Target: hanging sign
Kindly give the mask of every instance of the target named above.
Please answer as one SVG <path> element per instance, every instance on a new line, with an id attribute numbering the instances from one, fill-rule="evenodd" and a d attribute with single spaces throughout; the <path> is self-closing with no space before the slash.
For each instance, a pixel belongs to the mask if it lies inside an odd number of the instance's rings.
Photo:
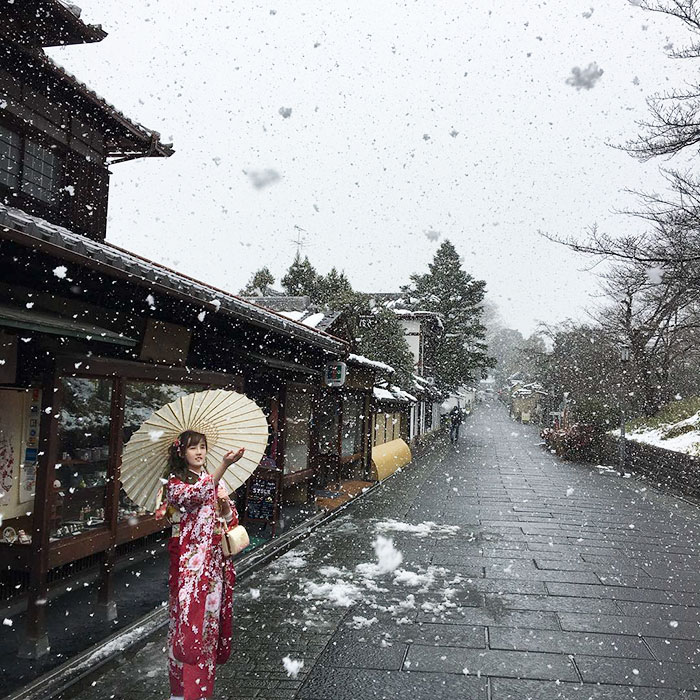
<path id="1" fill-rule="evenodd" d="M 24 452 L 20 475 L 20 490 L 19 499 L 21 504 L 34 499 L 36 485 L 36 475 L 38 463 L 39 441 L 39 430 L 41 411 L 41 391 L 37 389 L 31 389 L 27 409 L 24 440 Z"/>
<path id="2" fill-rule="evenodd" d="M 344 362 L 334 362 L 326 365 L 324 376 L 326 386 L 333 387 L 339 387 L 344 385 L 348 368 Z"/>

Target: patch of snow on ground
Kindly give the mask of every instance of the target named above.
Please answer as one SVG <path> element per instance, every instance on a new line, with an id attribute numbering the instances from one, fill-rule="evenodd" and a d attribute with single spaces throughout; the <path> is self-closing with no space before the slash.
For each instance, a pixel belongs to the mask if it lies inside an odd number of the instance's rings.
<path id="1" fill-rule="evenodd" d="M 392 539 L 378 535 L 374 542 L 374 547 L 377 558 L 377 563 L 365 563 L 359 564 L 356 568 L 357 572 L 366 577 L 372 578 L 379 575 L 390 573 L 399 567 L 403 560 L 403 556 L 401 552 L 395 548 Z"/>
<path id="2" fill-rule="evenodd" d="M 304 581 L 301 585 L 305 594 L 304 598 L 308 600 L 314 599 L 319 600 L 326 601 L 333 605 L 341 607 L 349 607 L 358 602 L 364 598 L 364 594 L 358 586 L 352 583 L 338 580 L 333 582 L 316 583 L 312 581 Z"/>
<path id="3" fill-rule="evenodd" d="M 374 624 L 378 622 L 378 620 L 376 617 L 368 618 L 361 616 L 353 616 L 352 620 L 353 621 L 347 624 L 354 629 L 361 629 L 370 627 Z"/>
<path id="4" fill-rule="evenodd" d="M 289 656 L 285 656 L 282 660 L 284 668 L 288 676 L 292 678 L 297 678 L 299 672 L 304 666 L 304 660 L 299 660 L 293 659 Z"/>
<path id="5" fill-rule="evenodd" d="M 681 453 L 693 455 L 700 455 L 700 411 L 692 416 L 675 423 L 664 424 L 657 428 L 641 428 L 627 432 L 626 439 Z M 694 429 L 671 438 L 663 438 L 668 431 L 682 428 L 694 425 Z M 621 430 L 617 429 L 609 433 L 619 438 Z"/>
<path id="6" fill-rule="evenodd" d="M 422 538 L 435 535 L 454 535 L 460 530 L 460 526 L 450 525 L 439 525 L 432 521 L 426 521 L 415 525 L 399 521 L 392 519 L 376 523 L 375 528 L 378 532 L 394 531 L 395 532 L 408 532 Z"/>

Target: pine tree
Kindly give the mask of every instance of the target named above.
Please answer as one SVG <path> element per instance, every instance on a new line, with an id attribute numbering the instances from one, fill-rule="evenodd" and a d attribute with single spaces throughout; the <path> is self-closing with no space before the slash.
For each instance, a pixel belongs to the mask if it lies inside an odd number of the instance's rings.
<path id="1" fill-rule="evenodd" d="M 427 273 L 411 275 L 411 283 L 402 289 L 409 301 L 409 307 L 413 310 L 431 311 L 440 314 L 445 331 L 437 337 L 429 348 L 427 364 L 431 366 L 439 382 L 447 389 L 454 389 L 483 375 L 486 369 L 494 366 L 494 360 L 488 356 L 485 335 L 486 330 L 481 322 L 482 308 L 485 292 L 485 282 L 475 279 L 463 270 L 457 251 L 451 242 L 446 239 L 437 251 Z"/>
<path id="2" fill-rule="evenodd" d="M 293 261 L 284 277 L 282 278 L 281 283 L 285 291 L 291 296 L 309 296 L 315 301 L 317 296 L 319 284 L 319 277 L 315 269 L 311 264 L 307 256 L 302 260 L 298 251 Z"/>
<path id="3" fill-rule="evenodd" d="M 327 275 L 318 277 L 317 282 L 316 297 L 313 301 L 321 305 L 334 309 L 344 306 L 353 301 L 352 297 L 354 293 L 351 285 L 344 272 L 338 272 L 334 266 Z"/>
<path id="4" fill-rule="evenodd" d="M 371 326 L 359 329 L 359 335 L 356 341 L 356 352 L 372 360 L 383 362 L 393 367 L 397 373 L 391 380 L 410 391 L 413 387 L 411 377 L 415 370 L 413 356 L 405 339 L 403 327 L 395 312 L 381 308 L 372 315 Z"/>
<path id="5" fill-rule="evenodd" d="M 254 273 L 244 289 L 239 293 L 243 296 L 265 296 L 267 287 L 272 286 L 275 282 L 275 278 L 266 265 Z"/>

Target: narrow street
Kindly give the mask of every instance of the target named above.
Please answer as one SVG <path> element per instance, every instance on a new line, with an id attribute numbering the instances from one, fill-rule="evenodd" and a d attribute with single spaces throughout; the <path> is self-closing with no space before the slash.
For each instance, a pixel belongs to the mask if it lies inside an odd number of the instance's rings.
<path id="1" fill-rule="evenodd" d="M 299 698 L 305 700 L 348 700 L 364 698 L 536 700 L 667 700 L 695 697 L 700 685 L 700 577 L 698 573 L 698 507 L 655 491 L 636 478 L 625 479 L 592 466 L 562 462 L 542 449 L 536 428 L 510 422 L 502 405 L 482 405 L 464 426 L 459 447 L 438 443 L 433 453 L 419 459 L 294 550 L 238 585 L 235 606 L 235 647 L 231 661 L 217 671 L 216 698 Z M 73 696 L 84 700 L 168 697 L 163 632 L 126 663 Z M 285 671 L 284 658 L 291 669 L 303 662 L 295 679 Z"/>

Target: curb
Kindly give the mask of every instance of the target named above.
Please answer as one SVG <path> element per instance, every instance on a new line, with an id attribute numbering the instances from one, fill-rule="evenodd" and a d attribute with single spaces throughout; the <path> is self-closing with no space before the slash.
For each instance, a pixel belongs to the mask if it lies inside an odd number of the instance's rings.
<path id="1" fill-rule="evenodd" d="M 60 695 L 75 685 L 86 682 L 103 672 L 107 666 L 114 666 L 127 654 L 144 645 L 153 635 L 168 625 L 168 610 L 165 604 L 141 618 L 31 682 L 1 700 L 48 700 Z M 236 562 L 237 581 L 242 581 L 248 576 L 284 554 L 305 539 L 316 529 L 330 523 L 349 507 L 386 483 L 389 479 L 376 483 L 333 511 L 318 513 L 304 523 L 246 555 Z"/>

